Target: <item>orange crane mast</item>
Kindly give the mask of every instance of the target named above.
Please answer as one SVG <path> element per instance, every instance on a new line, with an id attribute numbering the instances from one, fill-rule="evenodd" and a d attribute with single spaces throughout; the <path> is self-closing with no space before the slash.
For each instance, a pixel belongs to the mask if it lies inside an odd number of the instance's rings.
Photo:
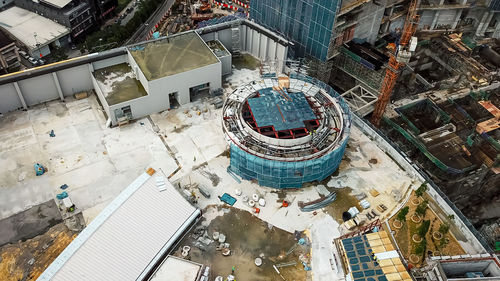
<path id="1" fill-rule="evenodd" d="M 417 0 L 411 0 L 404 26 L 399 43 L 396 47 L 393 53 L 391 53 L 388 65 L 381 89 L 379 97 L 375 105 L 375 108 L 371 120 L 372 124 L 378 127 L 386 107 L 390 99 L 390 97 L 400 73 L 400 70 L 405 64 L 409 62 L 411 55 L 411 46 L 410 42 L 416 30 L 420 18 L 417 14 Z"/>

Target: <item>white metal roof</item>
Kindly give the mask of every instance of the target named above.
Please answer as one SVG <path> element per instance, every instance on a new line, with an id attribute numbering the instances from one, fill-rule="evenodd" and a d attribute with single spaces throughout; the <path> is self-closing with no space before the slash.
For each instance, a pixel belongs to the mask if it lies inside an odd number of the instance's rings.
<path id="1" fill-rule="evenodd" d="M 196 281 L 198 276 L 201 275 L 202 265 L 186 260 L 174 257 L 175 256 L 168 256 L 154 274 L 148 281 L 164 281 L 168 280 L 185 281 Z"/>
<path id="2" fill-rule="evenodd" d="M 49 4 L 58 8 L 62 8 L 72 1 L 73 0 L 43 0 L 41 1 Z"/>
<path id="3" fill-rule="evenodd" d="M 151 177 L 145 172 L 129 186 L 115 199 L 94 219 L 41 275 L 37 280 L 60 280 L 64 281 L 95 280 L 133 280 L 142 279 L 160 259 L 165 252 L 201 212 L 189 204 L 175 189 L 169 181 L 165 181 L 167 188 L 162 191 L 156 186 L 156 177 L 164 176 L 157 172 Z"/>
<path id="4" fill-rule="evenodd" d="M 24 44 L 31 50 L 37 49 L 37 42 L 42 47 L 66 35 L 71 31 L 68 28 L 49 19 L 24 9 L 14 6 L 4 11 L 0 12 L 0 26 L 15 37 Z"/>

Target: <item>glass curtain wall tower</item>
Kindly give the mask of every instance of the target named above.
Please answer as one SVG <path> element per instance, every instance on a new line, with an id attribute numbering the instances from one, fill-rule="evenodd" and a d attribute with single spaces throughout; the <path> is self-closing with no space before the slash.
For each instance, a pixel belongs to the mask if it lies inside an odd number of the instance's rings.
<path id="1" fill-rule="evenodd" d="M 293 48 L 295 53 L 295 57 L 311 56 L 322 61 L 326 60 L 334 23 L 336 14 L 341 3 L 341 0 L 252 0 L 250 7 L 250 18 L 256 22 L 282 34 L 289 39 L 296 45 Z"/>

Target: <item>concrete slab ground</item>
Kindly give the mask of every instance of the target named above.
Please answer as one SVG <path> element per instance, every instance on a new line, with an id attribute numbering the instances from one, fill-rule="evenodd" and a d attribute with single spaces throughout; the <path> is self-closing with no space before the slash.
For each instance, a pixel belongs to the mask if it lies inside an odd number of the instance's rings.
<path id="1" fill-rule="evenodd" d="M 82 209 L 87 222 L 94 218 L 97 213 L 151 164 L 160 168 L 168 175 L 178 167 L 153 130 L 151 124 L 146 118 L 124 127 L 106 128 L 103 112 L 94 96 L 81 100 L 54 101 L 36 106 L 27 111 L 11 112 L 0 118 L 0 189 L 0 219 L 5 218 L 53 198 L 62 191 L 58 188 L 65 183 L 70 187 L 66 190 L 75 204 Z M 48 168 L 48 172 L 41 176 L 35 176 L 34 163 L 40 163 Z M 55 137 L 49 137 L 50 130 L 54 130 Z"/>

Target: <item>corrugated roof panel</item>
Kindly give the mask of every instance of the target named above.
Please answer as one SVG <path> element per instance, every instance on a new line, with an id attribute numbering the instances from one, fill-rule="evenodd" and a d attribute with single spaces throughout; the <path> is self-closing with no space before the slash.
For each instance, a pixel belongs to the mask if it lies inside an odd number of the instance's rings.
<path id="1" fill-rule="evenodd" d="M 65 251 L 73 249 L 73 253 L 64 253 L 65 259 L 56 260 L 38 280 L 136 280 L 165 246 L 188 220 L 198 213 L 199 211 L 188 203 L 175 189 L 170 182 L 166 181 L 167 189 L 160 192 L 156 186 L 156 179 L 144 173 L 115 199 L 68 247 Z"/>

